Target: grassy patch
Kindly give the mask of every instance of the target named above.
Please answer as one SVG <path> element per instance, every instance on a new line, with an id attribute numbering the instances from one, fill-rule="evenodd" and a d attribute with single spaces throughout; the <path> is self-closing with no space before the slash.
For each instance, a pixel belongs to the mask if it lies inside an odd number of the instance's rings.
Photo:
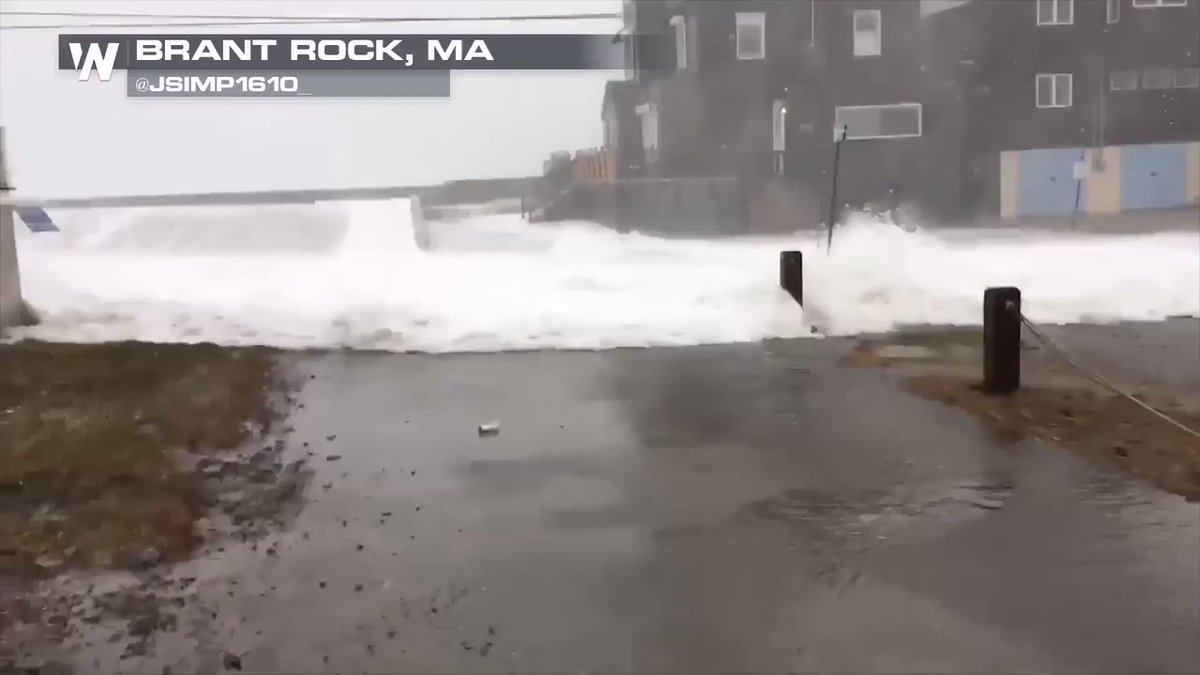
<path id="1" fill-rule="evenodd" d="M 1118 396 L 1091 383 L 1054 358 L 1048 359 L 1034 353 L 1022 365 L 1022 388 L 1012 396 L 988 396 L 975 389 L 982 373 L 982 329 L 929 329 L 924 327 L 861 340 L 842 360 L 843 366 L 863 368 L 894 368 L 903 378 L 906 388 L 923 397 L 958 407 L 980 418 L 1000 439 L 1011 440 L 1032 436 L 1111 461 L 1165 489 L 1193 500 L 1200 499 L 1200 440 L 1170 424 L 1123 396 Z M 1161 394 L 1148 403 L 1190 428 L 1200 430 L 1200 413 L 1159 388 L 1149 387 Z M 897 346 L 928 349 L 927 355 L 908 358 L 890 356 Z"/>
<path id="2" fill-rule="evenodd" d="M 0 571 L 27 573 L 68 566 L 108 565 L 122 550 L 153 548 L 168 560 L 182 558 L 199 542 L 193 523 L 205 510 L 193 477 L 177 455 L 233 448 L 245 441 L 255 422 L 267 424 L 273 360 L 268 349 L 224 349 L 213 345 L 155 345 L 140 343 L 65 345 L 20 343 L 0 347 Z"/>
<path id="3" fill-rule="evenodd" d="M 905 378 L 906 388 L 921 396 L 961 408 L 978 417 L 1002 438 L 1036 437 L 1115 462 L 1131 472 L 1142 476 L 1163 488 L 1192 500 L 1200 500 L 1200 440 L 1175 427 L 1124 397 L 1094 389 L 1039 386 L 1026 386 L 1011 396 L 989 396 L 976 389 L 977 379 L 956 376 L 925 374 Z M 1190 428 L 1200 430 L 1200 414 L 1166 398 L 1147 402 Z"/>

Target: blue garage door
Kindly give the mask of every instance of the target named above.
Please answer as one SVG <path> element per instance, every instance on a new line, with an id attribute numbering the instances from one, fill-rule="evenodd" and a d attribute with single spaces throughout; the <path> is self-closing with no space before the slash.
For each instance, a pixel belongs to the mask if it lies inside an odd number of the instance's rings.
<path id="1" fill-rule="evenodd" d="M 1121 209 L 1126 210 L 1175 207 L 1187 204 L 1187 144 L 1157 144 L 1152 145 L 1124 146 L 1121 151 L 1122 181 L 1121 186 Z"/>
<path id="2" fill-rule="evenodd" d="M 1077 188 L 1079 192 L 1079 209 L 1085 210 L 1087 199 L 1087 181 L 1078 182 L 1074 177 L 1074 165 L 1084 157 L 1082 149 L 1037 149 L 1022 151 L 1020 155 L 1018 211 L 1021 215 L 1070 214 L 1075 210 Z"/>

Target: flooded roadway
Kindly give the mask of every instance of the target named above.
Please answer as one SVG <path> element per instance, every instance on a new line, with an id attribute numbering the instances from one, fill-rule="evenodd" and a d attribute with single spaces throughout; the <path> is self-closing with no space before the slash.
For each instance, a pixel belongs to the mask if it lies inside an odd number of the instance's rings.
<path id="1" fill-rule="evenodd" d="M 218 672 L 225 652 L 239 655 L 245 672 L 491 673 L 532 672 L 1190 673 L 1200 664 L 1200 523 L 1197 506 L 1057 449 L 1031 442 L 1003 446 L 959 411 L 914 398 L 887 383 L 887 372 L 840 369 L 835 363 L 848 344 L 833 339 L 676 349 L 437 356 L 344 353 L 287 357 L 306 379 L 289 444 L 297 457 L 313 451 L 309 503 L 289 529 L 275 537 L 277 556 L 247 545 L 224 548 L 174 570 L 178 577 L 196 576 L 197 599 L 150 657 L 119 660 L 120 646 L 102 643 L 79 653 L 79 664 L 105 672 Z M 498 420 L 500 434 L 481 438 L 476 427 Z"/>

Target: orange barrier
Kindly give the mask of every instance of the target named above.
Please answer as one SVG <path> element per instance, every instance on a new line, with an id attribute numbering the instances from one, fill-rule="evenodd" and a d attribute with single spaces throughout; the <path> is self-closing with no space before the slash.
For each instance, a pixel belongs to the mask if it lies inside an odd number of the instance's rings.
<path id="1" fill-rule="evenodd" d="M 615 156 L 609 149 L 603 148 L 576 151 L 572 161 L 572 174 L 575 182 L 596 182 L 611 183 L 616 181 L 616 167 Z"/>

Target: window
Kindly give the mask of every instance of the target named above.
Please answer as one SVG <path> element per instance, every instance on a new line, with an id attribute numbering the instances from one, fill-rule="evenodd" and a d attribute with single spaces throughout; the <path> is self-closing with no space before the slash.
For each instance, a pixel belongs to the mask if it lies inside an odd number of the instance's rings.
<path id="1" fill-rule="evenodd" d="M 737 12 L 735 16 L 736 31 L 735 35 L 737 59 L 744 60 L 765 59 L 765 14 L 761 12 Z"/>
<path id="2" fill-rule="evenodd" d="M 638 106 L 637 111 L 641 119 L 642 137 L 642 143 L 647 164 L 657 162 L 659 155 L 659 126 L 658 111 L 656 105 L 651 102 Z"/>
<path id="3" fill-rule="evenodd" d="M 1066 108 L 1072 106 L 1072 96 L 1073 76 L 1069 74 L 1037 74 L 1036 79 L 1036 99 L 1035 103 L 1037 108 Z"/>
<path id="4" fill-rule="evenodd" d="M 1148 90 L 1160 90 L 1172 88 L 1174 81 L 1174 74 L 1172 70 L 1168 69 L 1146 69 L 1142 75 L 1142 88 Z"/>
<path id="5" fill-rule="evenodd" d="M 1073 25 L 1074 0 L 1037 0 L 1037 25 Z"/>
<path id="6" fill-rule="evenodd" d="M 1113 71 L 1110 75 L 1110 89 L 1113 91 L 1129 91 L 1138 89 L 1139 75 L 1138 71 L 1134 70 L 1128 70 L 1124 71 Z"/>
<path id="7" fill-rule="evenodd" d="M 1185 68 L 1181 69 L 1176 69 L 1173 74 L 1174 88 L 1200 88 L 1200 69 L 1196 68 Z"/>
<path id="8" fill-rule="evenodd" d="M 920 103 L 899 103 L 901 104 L 838 107 L 835 111 L 834 140 L 841 140 L 842 128 L 846 127 L 846 140 L 855 140 L 914 137 L 920 136 L 922 132 L 922 108 Z"/>
<path id="9" fill-rule="evenodd" d="M 1170 7 L 1182 7 L 1187 5 L 1188 0 L 1132 0 L 1132 3 L 1135 8 L 1147 8 Z"/>
<path id="10" fill-rule="evenodd" d="M 1118 23 L 1120 16 L 1120 6 L 1121 0 L 1107 0 L 1106 9 L 1107 7 L 1107 23 L 1111 24 Z"/>
<path id="11" fill-rule="evenodd" d="M 686 69 L 688 66 L 688 55 L 687 30 L 685 18 L 679 15 L 672 17 L 670 22 L 674 29 L 675 39 L 675 56 L 677 69 Z"/>
<path id="12" fill-rule="evenodd" d="M 881 10 L 855 10 L 853 14 L 853 52 L 855 56 L 877 56 L 882 54 Z"/>
<path id="13" fill-rule="evenodd" d="M 775 100 L 773 104 L 772 113 L 772 146 L 774 151 L 781 152 L 786 149 L 786 116 L 787 112 L 785 100 Z"/>

